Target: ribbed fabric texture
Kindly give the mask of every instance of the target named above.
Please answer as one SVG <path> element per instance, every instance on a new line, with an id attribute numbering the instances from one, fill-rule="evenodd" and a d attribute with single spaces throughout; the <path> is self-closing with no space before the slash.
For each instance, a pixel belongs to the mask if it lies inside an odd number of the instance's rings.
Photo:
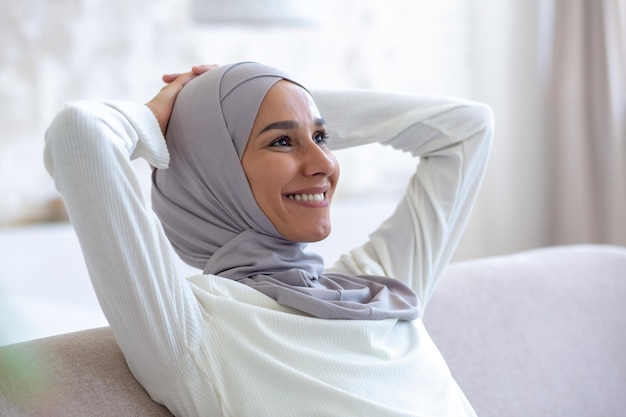
<path id="1" fill-rule="evenodd" d="M 157 122 L 147 107 L 134 103 L 85 101 L 69 105 L 55 118 L 46 135 L 45 163 L 65 201 L 83 250 L 95 291 L 133 374 L 152 396 L 178 416 L 470 416 L 474 414 L 420 320 L 408 322 L 394 320 L 372 321 L 320 320 L 279 305 L 256 290 L 212 275 L 183 278 L 176 271 L 176 257 L 139 185 L 130 161 L 139 156 L 155 167 L 166 168 L 168 161 L 167 150 Z M 331 270 L 351 274 L 378 274 L 400 279 L 412 286 L 425 305 L 456 246 L 482 178 L 490 147 L 492 115 L 484 105 L 451 99 L 407 96 L 359 91 L 313 91 L 321 113 L 328 124 L 331 147 L 338 149 L 377 141 L 420 157 L 420 163 L 396 212 L 377 229 L 366 244 L 343 255 Z"/>

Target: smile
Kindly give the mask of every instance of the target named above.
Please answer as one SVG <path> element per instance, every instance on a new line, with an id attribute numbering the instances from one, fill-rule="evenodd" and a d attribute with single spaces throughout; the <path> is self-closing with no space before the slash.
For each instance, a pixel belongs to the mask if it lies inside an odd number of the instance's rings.
<path id="1" fill-rule="evenodd" d="M 324 201 L 324 193 L 313 193 L 311 194 L 288 194 L 286 197 L 289 199 L 298 201 L 313 202 L 320 202 Z"/>

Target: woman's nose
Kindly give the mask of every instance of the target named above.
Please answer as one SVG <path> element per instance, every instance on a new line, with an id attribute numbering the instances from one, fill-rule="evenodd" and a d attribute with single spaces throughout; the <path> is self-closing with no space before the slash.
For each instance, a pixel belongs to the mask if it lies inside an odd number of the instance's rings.
<path id="1" fill-rule="evenodd" d="M 312 176 L 316 175 L 325 176 L 330 176 L 335 171 L 337 162 L 331 152 L 327 149 L 313 143 L 304 153 L 303 170 L 302 168 L 304 176 Z"/>

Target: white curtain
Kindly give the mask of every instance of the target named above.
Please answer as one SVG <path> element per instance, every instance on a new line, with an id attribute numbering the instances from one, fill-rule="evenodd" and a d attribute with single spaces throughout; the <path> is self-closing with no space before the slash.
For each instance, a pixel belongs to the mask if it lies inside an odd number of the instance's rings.
<path id="1" fill-rule="evenodd" d="M 626 0 L 471 0 L 472 19 L 470 40 L 472 79 L 472 97 L 490 104 L 494 110 L 496 125 L 494 145 L 483 187 L 457 255 L 459 259 L 513 252 L 547 245 L 586 243 L 626 244 Z"/>
<path id="2" fill-rule="evenodd" d="M 548 159 L 546 101 L 547 81 L 545 59 L 549 54 L 542 39 L 546 31 L 540 13 L 541 0 L 471 0 L 469 44 L 471 80 L 470 97 L 489 104 L 493 109 L 495 117 L 495 138 L 485 179 L 467 228 L 456 255 L 456 259 L 463 259 L 508 253 L 547 245 L 548 199 Z"/>
<path id="3" fill-rule="evenodd" d="M 626 13 L 626 0 L 552 0 L 545 11 L 553 16 L 553 40 L 549 100 L 551 110 L 549 137 L 551 148 L 551 183 L 550 242 L 556 244 L 586 242 L 612 243 L 626 245 Z"/>

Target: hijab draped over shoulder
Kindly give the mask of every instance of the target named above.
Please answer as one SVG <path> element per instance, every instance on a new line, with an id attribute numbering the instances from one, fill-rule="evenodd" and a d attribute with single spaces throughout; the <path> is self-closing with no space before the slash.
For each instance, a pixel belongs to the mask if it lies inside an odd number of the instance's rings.
<path id="1" fill-rule="evenodd" d="M 168 238 L 179 255 L 185 262 L 210 274 L 237 281 L 258 290 L 281 304 L 322 319 L 356 319 L 377 320 L 391 318 L 410 320 L 418 317 L 421 313 L 418 299 L 411 289 L 399 280 L 380 276 L 354 276 L 342 274 L 323 274 L 323 261 L 318 255 L 305 251 L 305 244 L 284 240 L 256 203 L 240 161 L 242 157 L 258 111 L 266 94 L 274 84 L 281 80 L 296 82 L 280 70 L 256 63 L 244 62 L 219 67 L 193 79 L 182 89 L 176 100 L 166 134 L 170 163 L 167 169 L 153 171 L 152 203 Z"/>

